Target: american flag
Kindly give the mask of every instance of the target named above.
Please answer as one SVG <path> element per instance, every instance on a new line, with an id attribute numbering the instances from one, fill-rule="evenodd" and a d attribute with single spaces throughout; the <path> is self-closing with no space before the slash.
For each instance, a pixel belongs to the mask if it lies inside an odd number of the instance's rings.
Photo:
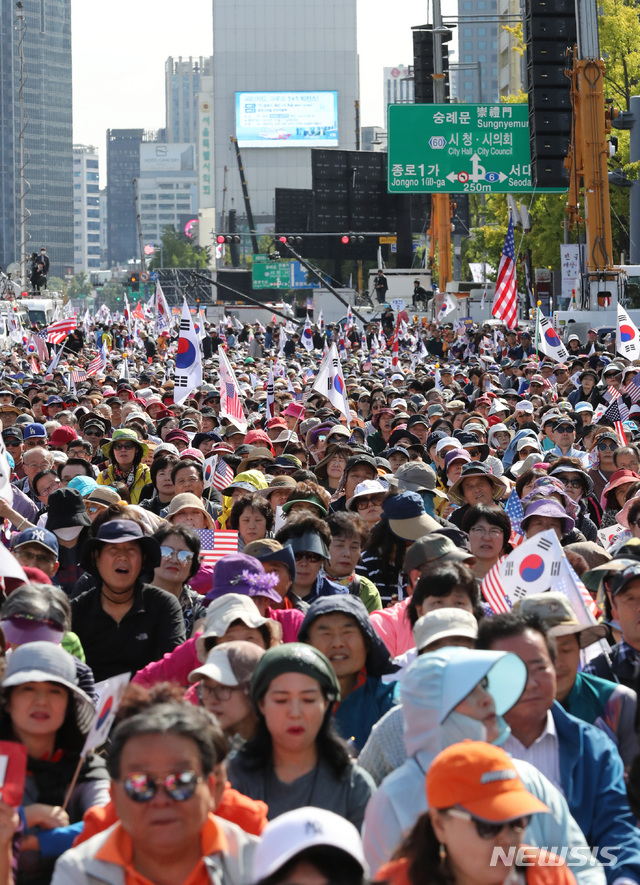
<path id="1" fill-rule="evenodd" d="M 625 386 L 624 391 L 625 395 L 628 395 L 634 405 L 640 401 L 640 372 Z"/>
<path id="2" fill-rule="evenodd" d="M 504 613 L 510 613 L 512 606 L 505 592 L 501 577 L 501 565 L 506 557 L 501 557 L 485 576 L 481 583 L 481 590 L 482 594 L 493 610 L 495 614 Z"/>
<path id="3" fill-rule="evenodd" d="M 200 536 L 201 544 L 201 552 L 200 557 L 201 561 L 213 566 L 220 559 L 226 555 L 238 552 L 238 532 L 234 530 L 221 530 L 199 529 L 195 532 Z"/>
<path id="4" fill-rule="evenodd" d="M 509 517 L 511 523 L 512 531 L 522 535 L 521 525 L 524 516 L 524 511 L 519 497 L 514 487 L 509 497 L 505 506 L 505 511 Z"/>
<path id="5" fill-rule="evenodd" d="M 70 317 L 62 319 L 49 325 L 46 330 L 46 339 L 49 343 L 56 344 L 61 344 L 69 334 L 77 328 L 77 318 L 75 314 Z"/>
<path id="6" fill-rule="evenodd" d="M 234 480 L 234 472 L 232 467 L 221 457 L 217 455 L 213 455 L 206 459 L 204 466 L 204 489 L 213 487 L 221 491 L 229 485 Z"/>
<path id="7" fill-rule="evenodd" d="M 604 413 L 603 417 L 614 423 L 616 432 L 624 446 L 628 443 L 624 429 L 623 422 L 629 419 L 629 411 L 623 401 L 620 397 L 611 403 Z"/>
<path id="8" fill-rule="evenodd" d="M 512 329 L 517 327 L 517 284 L 515 260 L 515 249 L 513 219 L 510 215 L 508 228 L 497 277 L 492 315 L 503 320 L 508 328 Z"/>
<path id="9" fill-rule="evenodd" d="M 71 373 L 73 381 L 76 384 L 83 382 L 87 379 L 87 372 L 83 369 L 74 369 Z"/>
<path id="10" fill-rule="evenodd" d="M 106 369 L 107 355 L 106 343 L 103 343 L 100 352 L 90 362 L 87 367 L 86 378 L 91 377 Z"/>
<path id="11" fill-rule="evenodd" d="M 47 329 L 36 332 L 33 338 L 39 358 L 48 361 L 49 357 L 49 352 L 45 342 L 47 338 Z"/>
<path id="12" fill-rule="evenodd" d="M 612 385 L 609 385 L 605 394 L 605 398 L 609 402 L 615 401 L 621 397 L 621 393 L 617 388 Z"/>

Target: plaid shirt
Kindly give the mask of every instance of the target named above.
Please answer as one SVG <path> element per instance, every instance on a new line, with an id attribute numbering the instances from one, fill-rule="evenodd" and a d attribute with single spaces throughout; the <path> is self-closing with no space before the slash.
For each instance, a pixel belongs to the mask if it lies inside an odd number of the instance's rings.
<path id="1" fill-rule="evenodd" d="M 640 661 L 640 652 L 633 648 L 622 639 L 617 646 L 619 660 L 624 661 L 628 661 L 630 664 L 635 665 Z"/>

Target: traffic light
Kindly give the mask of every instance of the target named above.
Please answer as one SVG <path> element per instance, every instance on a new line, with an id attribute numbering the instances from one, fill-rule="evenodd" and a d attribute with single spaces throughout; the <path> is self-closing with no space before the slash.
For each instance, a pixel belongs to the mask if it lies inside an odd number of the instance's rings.
<path id="1" fill-rule="evenodd" d="M 567 187 L 568 183 L 565 173 L 564 160 L 568 152 L 572 126 L 571 81 L 565 74 L 567 49 L 572 48 L 577 39 L 574 0 L 525 0 L 525 14 L 527 65 L 527 76 L 532 180 L 537 187 Z"/>
<path id="2" fill-rule="evenodd" d="M 365 243 L 365 237 L 362 235 L 349 234 L 345 234 L 341 236 L 341 243 L 344 245 L 359 245 Z"/>
<path id="3" fill-rule="evenodd" d="M 130 287 L 133 292 L 139 292 L 139 286 L 140 278 L 139 273 L 135 272 L 130 274 L 129 279 L 129 283 Z"/>
<path id="4" fill-rule="evenodd" d="M 216 237 L 217 244 L 222 245 L 226 244 L 228 245 L 235 244 L 239 244 L 241 240 L 239 235 L 231 234 L 218 234 Z"/>
<path id="5" fill-rule="evenodd" d="M 432 24 L 413 29 L 414 69 L 415 103 L 434 103 L 434 41 Z M 445 101 L 450 101 L 449 76 L 449 55 L 447 45 L 452 39 L 452 31 L 444 28 L 441 32 L 442 54 L 442 65 L 445 76 Z"/>

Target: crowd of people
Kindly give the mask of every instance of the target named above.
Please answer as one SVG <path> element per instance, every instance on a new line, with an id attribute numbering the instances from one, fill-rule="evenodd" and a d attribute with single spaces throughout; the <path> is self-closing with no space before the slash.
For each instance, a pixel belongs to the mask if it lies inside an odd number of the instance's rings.
<path id="1" fill-rule="evenodd" d="M 153 328 L 132 338 L 125 323 L 105 318 L 73 333 L 55 366 L 16 343 L 0 357 L 0 519 L 2 523 L 0 762 L 10 741 L 26 756 L 26 781 L 19 806 L 0 796 L 0 885 L 206 885 L 363 885 L 371 881 L 400 885 L 640 885 L 640 754 L 637 694 L 640 671 L 640 421 L 640 368 L 615 353 L 615 340 L 570 335 L 564 364 L 544 356 L 528 331 L 433 324 L 385 309 L 381 322 L 313 328 L 311 348 L 290 325 L 211 324 L 201 342 L 203 382 L 186 397 L 177 395 L 178 332 Z M 550 531 L 593 606 L 579 609 L 561 580 L 519 599 L 510 611 L 497 610 L 485 583 L 521 544 Z M 86 745 L 110 679 L 129 678 L 106 742 Z M 324 355 L 334 342 L 340 350 L 345 409 L 313 386 Z M 231 366 L 244 420 L 224 409 L 230 381 L 221 371 L 219 348 Z M 109 353 L 101 372 L 91 370 L 101 350 Z"/>

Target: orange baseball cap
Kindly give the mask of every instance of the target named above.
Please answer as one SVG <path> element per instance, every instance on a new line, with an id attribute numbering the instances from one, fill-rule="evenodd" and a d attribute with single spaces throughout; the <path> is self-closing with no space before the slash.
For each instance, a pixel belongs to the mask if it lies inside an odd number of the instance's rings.
<path id="1" fill-rule="evenodd" d="M 525 789 L 511 758 L 500 748 L 484 742 L 467 740 L 448 747 L 435 758 L 426 776 L 426 791 L 429 808 L 442 809 L 459 806 L 476 817 L 491 822 L 505 821 L 539 812 L 549 812 L 548 807 Z"/>

